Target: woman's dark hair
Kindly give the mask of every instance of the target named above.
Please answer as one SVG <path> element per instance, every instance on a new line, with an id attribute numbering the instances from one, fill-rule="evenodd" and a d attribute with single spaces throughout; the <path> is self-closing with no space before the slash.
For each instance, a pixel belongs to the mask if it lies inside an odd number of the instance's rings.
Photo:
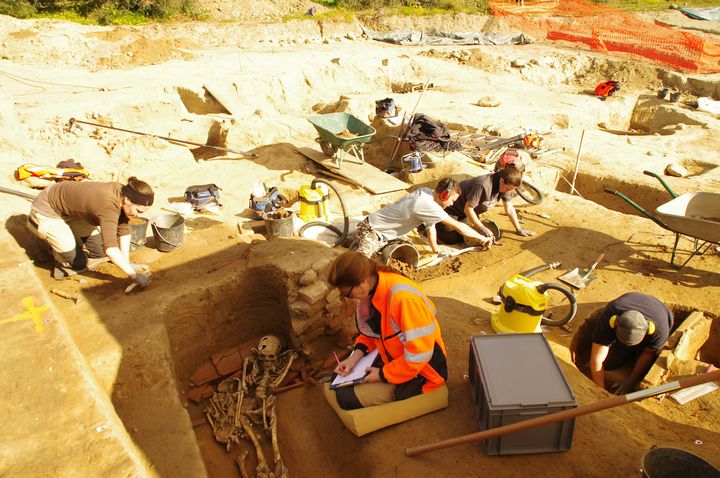
<path id="1" fill-rule="evenodd" d="M 133 176 L 128 179 L 128 184 L 122 187 L 122 194 L 133 203 L 142 206 L 151 206 L 154 201 L 154 193 L 151 187 L 146 183 Z"/>
<path id="2" fill-rule="evenodd" d="M 349 251 L 344 253 L 335 259 L 331 266 L 329 274 L 328 281 L 333 287 L 355 287 L 361 283 L 368 277 L 377 273 L 378 267 L 376 263 L 361 253 L 353 251 Z"/>

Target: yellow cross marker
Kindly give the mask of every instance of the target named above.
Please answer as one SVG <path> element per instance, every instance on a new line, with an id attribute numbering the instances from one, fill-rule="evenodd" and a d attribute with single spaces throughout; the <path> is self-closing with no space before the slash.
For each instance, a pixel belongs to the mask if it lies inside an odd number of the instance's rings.
<path id="1" fill-rule="evenodd" d="M 29 296 L 21 299 L 21 302 L 26 311 L 25 313 L 6 319 L 0 320 L 0 324 L 24 320 L 33 320 L 35 327 L 35 331 L 40 334 L 45 329 L 43 328 L 40 316 L 42 312 L 50 308 L 46 305 L 38 307 L 35 306 L 33 298 Z"/>

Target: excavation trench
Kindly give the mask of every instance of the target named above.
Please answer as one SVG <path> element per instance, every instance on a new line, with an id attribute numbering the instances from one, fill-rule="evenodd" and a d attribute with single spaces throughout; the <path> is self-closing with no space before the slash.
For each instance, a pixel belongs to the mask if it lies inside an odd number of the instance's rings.
<path id="1" fill-rule="evenodd" d="M 712 313 L 698 311 L 686 306 L 673 305 L 669 306 L 675 317 L 669 339 L 656 360 L 640 383 L 640 388 L 650 388 L 661 384 L 673 377 L 704 372 L 710 364 L 718 363 L 720 359 L 720 320 Z M 589 361 L 593 330 L 603 309 L 601 308 L 592 312 L 574 334 L 570 347 L 573 362 L 583 374 L 590 378 Z M 632 363 L 618 369 L 606 371 L 606 386 L 626 377 L 632 369 Z"/>

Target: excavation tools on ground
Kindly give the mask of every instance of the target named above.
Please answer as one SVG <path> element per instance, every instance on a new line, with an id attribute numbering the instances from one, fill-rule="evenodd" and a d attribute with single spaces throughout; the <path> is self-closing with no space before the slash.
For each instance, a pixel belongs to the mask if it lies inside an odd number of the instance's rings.
<path id="1" fill-rule="evenodd" d="M 610 398 L 605 400 L 582 406 L 495 428 L 473 433 L 431 444 L 412 447 L 405 450 L 406 455 L 413 456 L 430 451 L 441 449 L 463 444 L 476 442 L 540 426 L 558 422 L 612 408 L 643 399 L 706 383 L 720 380 L 720 370 L 680 379 L 669 383 L 648 389 Z"/>
<path id="2" fill-rule="evenodd" d="M 399 137 L 396 138 L 396 143 L 394 147 L 393 151 L 386 165 L 385 170 L 389 170 L 396 156 L 401 144 L 403 140 L 406 140 L 411 127 L 414 116 L 418 106 L 425 92 L 431 84 L 429 78 L 423 87 L 421 92 L 415 105 L 409 117 L 409 122 L 402 131 Z"/>
<path id="3" fill-rule="evenodd" d="M 600 262 L 604 258 L 604 254 L 600 254 L 596 261 L 587 269 L 582 269 L 576 268 L 557 278 L 558 279 L 578 289 L 583 289 L 598 277 L 593 274 L 592 273 Z"/>
<path id="4" fill-rule="evenodd" d="M 246 152 L 213 145 L 194 142 L 143 132 L 137 131 L 116 127 L 70 118 L 68 122 L 67 129 L 68 131 L 72 129 L 75 124 L 83 124 L 108 129 L 139 135 L 161 139 L 171 142 L 209 148 L 241 155 L 250 158 L 255 158 L 259 157 L 256 153 Z"/>

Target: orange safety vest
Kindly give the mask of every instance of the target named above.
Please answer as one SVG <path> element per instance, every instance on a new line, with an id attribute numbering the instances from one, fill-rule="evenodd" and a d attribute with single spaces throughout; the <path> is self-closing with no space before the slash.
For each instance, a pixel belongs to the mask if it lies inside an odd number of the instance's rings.
<path id="1" fill-rule="evenodd" d="M 446 351 L 438 322 L 435 316 L 435 306 L 419 289 L 413 281 L 399 274 L 390 272 L 378 271 L 379 281 L 372 299 L 372 304 L 381 314 L 379 335 L 371 330 L 366 321 L 368 317 L 361 317 L 360 313 L 356 313 L 356 321 L 360 334 L 355 344 L 362 344 L 369 351 L 378 349 L 384 363 L 382 370 L 384 378 L 390 383 L 398 384 L 406 382 L 420 375 L 426 379 L 422 389 L 424 394 L 444 384 L 447 378 Z"/>

